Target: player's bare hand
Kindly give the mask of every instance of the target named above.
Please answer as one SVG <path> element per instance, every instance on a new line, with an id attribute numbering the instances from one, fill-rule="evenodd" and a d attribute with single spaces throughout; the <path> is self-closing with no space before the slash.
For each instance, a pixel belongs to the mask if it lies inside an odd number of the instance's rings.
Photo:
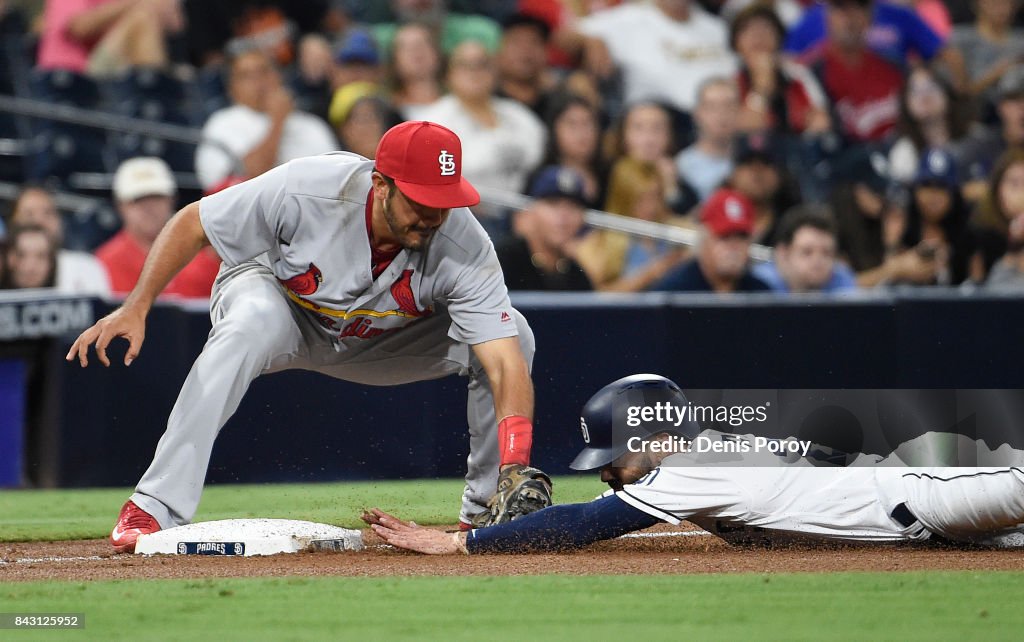
<path id="1" fill-rule="evenodd" d="M 924 254 L 915 249 L 902 252 L 886 261 L 891 264 L 892 279 L 896 281 L 920 284 L 927 284 L 933 282 L 937 275 L 938 266 L 935 255 Z"/>
<path id="2" fill-rule="evenodd" d="M 865 216 L 874 219 L 878 219 L 883 215 L 885 203 L 884 197 L 863 183 L 857 183 L 853 189 L 853 196 L 858 207 Z"/>
<path id="3" fill-rule="evenodd" d="M 615 63 L 607 46 L 602 40 L 595 38 L 585 38 L 583 45 L 583 67 L 597 77 L 602 79 L 610 77 L 615 71 Z"/>
<path id="4" fill-rule="evenodd" d="M 105 351 L 114 338 L 121 337 L 129 341 L 129 347 L 125 355 L 124 364 L 128 367 L 139 354 L 145 335 L 145 313 L 133 308 L 127 308 L 122 306 L 87 329 L 78 337 L 65 357 L 67 361 L 74 361 L 76 354 L 81 367 L 88 366 L 88 354 L 90 346 L 94 344 L 98 359 L 105 366 L 110 367 L 110 362 Z"/>
<path id="5" fill-rule="evenodd" d="M 291 93 L 285 87 L 280 87 L 271 91 L 267 97 L 266 102 L 266 109 L 271 118 L 276 121 L 283 121 L 294 109 L 294 100 Z"/>
<path id="6" fill-rule="evenodd" d="M 368 513 L 364 514 L 363 519 L 369 523 L 374 532 L 390 545 L 405 549 L 427 554 L 451 554 L 465 551 L 465 534 L 460 532 L 450 533 L 421 527 L 412 522 L 405 522 L 377 509 L 373 509 Z M 369 522 L 368 517 L 375 521 Z"/>

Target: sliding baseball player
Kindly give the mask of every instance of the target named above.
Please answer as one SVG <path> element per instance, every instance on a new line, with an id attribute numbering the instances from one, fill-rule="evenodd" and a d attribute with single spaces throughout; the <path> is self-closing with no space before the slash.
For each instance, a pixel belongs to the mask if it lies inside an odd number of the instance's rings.
<path id="1" fill-rule="evenodd" d="M 612 488 L 593 502 L 553 506 L 509 523 L 464 532 L 446 533 L 415 526 L 374 508 L 362 518 L 391 545 L 425 553 L 501 553 L 571 550 L 663 522 L 678 524 L 685 519 L 713 533 L 755 527 L 774 533 L 840 540 L 875 542 L 943 540 L 990 545 L 1019 545 L 1024 518 L 1024 467 L 952 468 L 768 466 L 764 467 L 697 466 L 683 444 L 698 436 L 699 426 L 689 421 L 669 431 L 651 423 L 634 431 L 612 428 L 619 400 L 627 395 L 647 406 L 667 402 L 685 408 L 687 401 L 676 384 L 657 375 L 636 375 L 615 382 L 599 391 L 582 410 L 581 431 L 584 447 L 571 466 L 578 470 L 600 469 L 601 479 Z"/>

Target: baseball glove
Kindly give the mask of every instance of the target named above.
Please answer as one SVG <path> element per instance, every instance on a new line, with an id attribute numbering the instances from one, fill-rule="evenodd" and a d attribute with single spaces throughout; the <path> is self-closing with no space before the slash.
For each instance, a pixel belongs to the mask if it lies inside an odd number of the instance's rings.
<path id="1" fill-rule="evenodd" d="M 473 521 L 474 528 L 480 528 L 510 521 L 527 514 L 552 505 L 552 483 L 548 475 L 536 468 L 516 464 L 508 466 L 500 472 L 496 492 L 488 504 L 488 510 L 474 516 Z"/>

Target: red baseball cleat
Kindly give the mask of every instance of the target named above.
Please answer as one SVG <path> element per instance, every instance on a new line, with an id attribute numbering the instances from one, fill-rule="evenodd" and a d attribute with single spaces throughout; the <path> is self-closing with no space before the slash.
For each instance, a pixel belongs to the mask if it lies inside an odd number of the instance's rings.
<path id="1" fill-rule="evenodd" d="M 149 534 L 161 530 L 159 524 L 155 518 L 141 509 L 133 502 L 129 500 L 124 505 L 121 510 L 118 521 L 111 534 L 110 541 L 117 553 L 133 553 L 138 537 L 143 534 Z"/>
<path id="2" fill-rule="evenodd" d="M 458 530 L 461 532 L 469 531 L 474 529 L 473 525 L 466 522 L 460 520 L 458 523 Z"/>

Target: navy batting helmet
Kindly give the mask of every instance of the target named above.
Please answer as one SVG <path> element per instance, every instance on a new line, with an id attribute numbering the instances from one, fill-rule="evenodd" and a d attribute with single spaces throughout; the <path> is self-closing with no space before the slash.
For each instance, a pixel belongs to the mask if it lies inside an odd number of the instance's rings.
<path id="1" fill-rule="evenodd" d="M 575 470 L 589 470 L 605 466 L 627 452 L 630 439 L 636 437 L 642 439 L 654 434 L 665 432 L 691 439 L 699 434 L 700 426 L 688 416 L 676 425 L 677 417 L 662 413 L 660 418 L 644 414 L 642 408 L 664 408 L 666 404 L 684 409 L 689 403 L 679 386 L 667 378 L 652 374 L 636 374 L 618 380 L 605 386 L 593 396 L 582 409 L 580 430 L 584 448 L 569 466 Z"/>

